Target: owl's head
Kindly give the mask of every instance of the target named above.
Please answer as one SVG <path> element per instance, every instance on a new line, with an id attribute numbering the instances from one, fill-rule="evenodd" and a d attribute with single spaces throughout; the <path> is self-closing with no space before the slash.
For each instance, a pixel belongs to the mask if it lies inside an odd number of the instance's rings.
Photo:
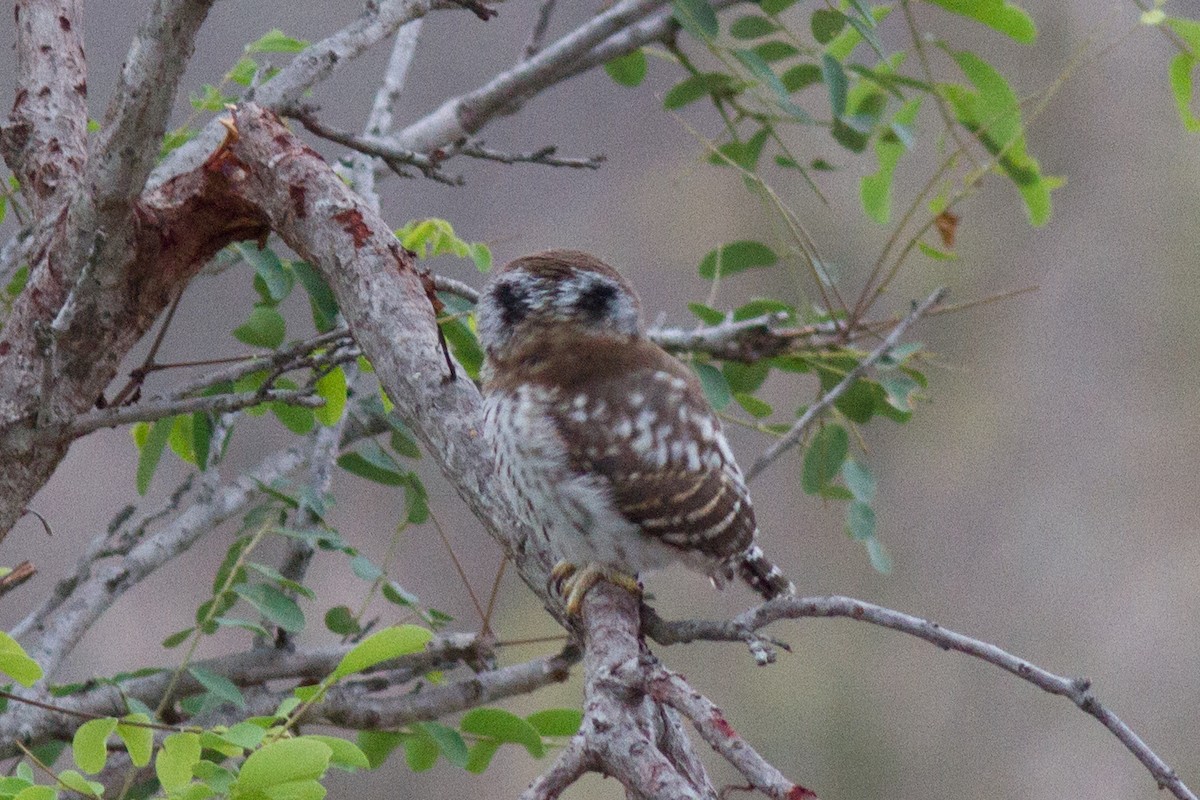
<path id="1" fill-rule="evenodd" d="M 640 302 L 632 286 L 614 269 L 589 254 L 570 250 L 551 250 L 515 259 L 496 272 L 480 299 L 477 309 L 478 334 L 489 357 L 502 357 L 505 351 L 528 336 L 535 336 L 551 327 L 569 325 L 576 332 L 583 333 L 633 336 L 639 332 Z"/>

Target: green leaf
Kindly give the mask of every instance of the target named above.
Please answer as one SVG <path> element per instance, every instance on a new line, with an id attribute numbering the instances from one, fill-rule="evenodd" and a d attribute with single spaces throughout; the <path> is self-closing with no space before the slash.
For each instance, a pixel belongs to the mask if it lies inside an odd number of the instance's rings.
<path id="1" fill-rule="evenodd" d="M 879 383 L 887 393 L 888 402 L 898 410 L 907 412 L 912 410 L 911 405 L 911 395 L 920 388 L 916 381 L 906 375 L 900 374 L 892 374 L 880 378 Z"/>
<path id="2" fill-rule="evenodd" d="M 355 575 L 365 581 L 372 582 L 383 575 L 382 571 L 370 558 L 360 554 L 351 559 L 351 568 Z"/>
<path id="3" fill-rule="evenodd" d="M 906 150 L 908 146 L 896 137 L 879 136 L 876 141 L 875 149 L 879 165 L 878 172 L 861 178 L 860 189 L 861 200 L 864 210 L 870 218 L 880 224 L 886 224 L 890 221 L 893 179 L 895 170 L 901 156 Z M 914 122 L 920 107 L 921 99 L 917 98 L 903 105 L 893 119 L 896 124 L 908 125 Z"/>
<path id="4" fill-rule="evenodd" d="M 442 724 L 435 722 L 423 722 L 415 725 L 436 742 L 441 754 L 450 762 L 460 767 L 466 767 L 469 759 L 468 749 L 461 735 L 456 731 Z"/>
<path id="5" fill-rule="evenodd" d="M 21 790 L 14 796 L 13 800 L 57 800 L 58 795 L 55 789 L 49 786 L 39 785 L 33 785 Z"/>
<path id="6" fill-rule="evenodd" d="M 5 288 L 5 292 L 9 297 L 14 298 L 20 294 L 24 289 L 28 281 L 29 273 L 29 269 L 28 265 L 22 265 L 13 274 Z"/>
<path id="7" fill-rule="evenodd" d="M 789 92 L 779 77 L 765 60 L 756 51 L 739 49 L 733 51 L 734 56 L 744 65 L 759 82 L 773 93 L 777 105 L 792 117 L 798 121 L 806 123 L 812 122 L 811 116 L 792 101 Z"/>
<path id="8" fill-rule="evenodd" d="M 855 501 L 847 508 L 847 528 L 853 538 L 860 541 L 874 538 L 876 531 L 876 518 L 873 509 L 865 503 L 860 501 Z"/>
<path id="9" fill-rule="evenodd" d="M 474 332 L 461 319 L 452 319 L 441 323 L 440 327 L 454 357 L 472 379 L 478 379 L 484 358 L 483 351 Z"/>
<path id="10" fill-rule="evenodd" d="M 857 47 L 864 39 L 861 26 L 851 25 L 845 29 L 826 45 L 826 53 L 840 61 L 844 61 Z M 871 17 L 876 25 L 887 17 L 894 6 L 888 5 L 880 5 L 871 9 Z"/>
<path id="11" fill-rule="evenodd" d="M 710 404 L 717 411 L 723 410 L 732 401 L 732 393 L 723 373 L 708 363 L 692 363 L 691 367 L 699 379 L 703 390 Z"/>
<path id="12" fill-rule="evenodd" d="M 231 703 L 240 709 L 245 708 L 245 700 L 240 690 L 234 683 L 224 676 L 212 672 L 196 665 L 192 665 L 188 669 L 189 673 L 210 693 L 224 702 Z"/>
<path id="13" fill-rule="evenodd" d="M 150 717 L 144 713 L 133 713 L 125 716 L 116 724 L 116 733 L 123 743 L 133 765 L 137 767 L 142 767 L 149 764 L 153 751 L 153 729 L 143 724 L 129 724 L 133 723 L 150 723 Z"/>
<path id="14" fill-rule="evenodd" d="M 232 82 L 245 87 L 250 87 L 258 70 L 258 65 L 253 59 L 246 57 L 242 57 L 235 64 L 226 74 L 226 78 Z"/>
<path id="15" fill-rule="evenodd" d="M 893 566 L 891 558 L 882 542 L 878 537 L 871 537 L 863 542 L 867 550 L 870 562 L 875 570 L 884 575 L 890 574 Z"/>
<path id="16" fill-rule="evenodd" d="M 303 629 L 305 622 L 303 613 L 294 601 L 273 586 L 266 584 L 237 584 L 231 588 L 237 595 L 252 605 L 272 623 L 291 633 L 298 633 Z"/>
<path id="17" fill-rule="evenodd" d="M 118 722 L 116 718 L 107 717 L 88 721 L 77 729 L 72 740 L 72 754 L 75 764 L 85 773 L 96 774 L 104 768 L 108 754 L 106 742 L 109 735 L 116 729 Z"/>
<path id="18" fill-rule="evenodd" d="M 245 53 L 294 53 L 302 51 L 308 46 L 309 42 L 287 36 L 281 30 L 276 28 L 268 32 L 254 42 L 245 46 Z"/>
<path id="19" fill-rule="evenodd" d="M 477 269 L 481 272 L 487 272 L 491 269 L 493 261 L 491 250 L 485 243 L 471 243 L 468 247 L 470 257 Z"/>
<path id="20" fill-rule="evenodd" d="M 868 468 L 853 459 L 848 459 L 843 463 L 841 472 L 846 485 L 855 499 L 865 504 L 873 502 L 876 492 L 876 481 Z"/>
<path id="21" fill-rule="evenodd" d="M 265 299 L 277 304 L 289 295 L 294 285 L 295 277 L 271 248 L 259 246 L 243 242 L 232 245 L 243 260 L 253 267 L 256 275 L 262 282 L 266 290 Z"/>
<path id="22" fill-rule="evenodd" d="M 312 737 L 277 740 L 250 754 L 242 766 L 236 782 L 236 790 L 248 792 L 300 781 L 314 780 L 323 776 L 333 754 L 330 746 Z"/>
<path id="23" fill-rule="evenodd" d="M 673 16 L 686 31 L 693 36 L 700 39 L 709 39 L 716 36 L 719 31 L 719 27 L 716 15 L 712 8 L 706 0 L 672 0 L 672 6 Z"/>
<path id="24" fill-rule="evenodd" d="M 233 330 L 233 336 L 240 341 L 248 345 L 272 349 L 278 347 L 283 341 L 286 334 L 286 323 L 278 311 L 271 307 L 263 305 L 256 305 L 252 311 L 247 321 Z"/>
<path id="25" fill-rule="evenodd" d="M 195 626 L 180 630 L 168 636 L 162 641 L 161 646 L 167 649 L 173 649 L 189 639 L 195 630 Z"/>
<path id="26" fill-rule="evenodd" d="M 99 798 L 103 795 L 104 785 L 98 782 L 89 781 L 79 773 L 73 770 L 63 770 L 57 774 L 58 781 L 70 789 L 82 795 Z"/>
<path id="27" fill-rule="evenodd" d="M 374 482 L 390 486 L 403 486 L 406 481 L 405 475 L 398 465 L 373 441 L 368 440 L 356 451 L 344 454 L 337 459 L 337 464 L 350 473 Z"/>
<path id="28" fill-rule="evenodd" d="M 1022 44 L 1030 44 L 1035 41 L 1037 34 L 1036 27 L 1031 17 L 1016 4 L 1002 0 L 928 0 L 949 11 L 975 20 L 1001 33 Z"/>
<path id="29" fill-rule="evenodd" d="M 326 628 L 332 632 L 341 635 L 350 635 L 358 633 L 361 629 L 348 606 L 340 605 L 331 608 L 325 613 L 324 621 Z"/>
<path id="30" fill-rule="evenodd" d="M 248 620 L 219 616 L 213 618 L 212 622 L 220 627 L 231 628 L 237 628 L 245 630 L 265 638 L 270 638 L 270 632 L 257 623 Z"/>
<path id="31" fill-rule="evenodd" d="M 317 421 L 326 426 L 331 426 L 340 421 L 343 415 L 347 398 L 347 381 L 343 368 L 338 365 L 317 380 L 314 387 L 317 395 L 325 400 L 325 405 L 313 410 L 314 415 Z"/>
<path id="32" fill-rule="evenodd" d="M 27 654 L 20 644 L 7 633 L 0 631 L 0 672 L 7 674 L 23 686 L 30 687 L 43 677 L 43 671 L 39 664 Z"/>
<path id="33" fill-rule="evenodd" d="M 170 792 L 182 788 L 192 781 L 192 767 L 200 760 L 201 748 L 199 736 L 194 732 L 169 734 L 165 739 L 162 747 L 159 751 L 155 760 L 155 773 L 164 790 Z"/>
<path id="34" fill-rule="evenodd" d="M 136 475 L 136 487 L 139 495 L 145 495 L 152 480 L 161 457 L 164 448 L 170 436 L 174 418 L 168 417 L 154 422 L 147 431 L 145 442 L 141 448 Z"/>
<path id="35" fill-rule="evenodd" d="M 305 735 L 302 739 L 316 741 L 322 743 L 331 749 L 330 764 L 347 771 L 370 768 L 371 764 L 363 751 L 352 742 L 338 737 L 322 735 Z"/>
<path id="36" fill-rule="evenodd" d="M 642 83 L 647 73 L 647 59 L 640 48 L 627 54 L 616 58 L 604 64 L 604 68 L 608 75 L 617 83 L 624 86 L 635 87 Z"/>
<path id="37" fill-rule="evenodd" d="M 571 708 L 556 708 L 532 713 L 525 718 L 542 736 L 573 736 L 579 729 L 582 723 L 583 717 L 582 711 Z"/>
<path id="38" fill-rule="evenodd" d="M 771 63 L 793 57 L 800 54 L 799 49 L 787 42 L 776 40 L 772 40 L 755 46 L 752 51 L 756 54 L 765 62 Z"/>
<path id="39" fill-rule="evenodd" d="M 722 367 L 722 371 L 732 392 L 736 393 L 751 394 L 757 391 L 765 381 L 769 373 L 770 365 L 762 362 L 747 364 L 736 362 L 725 362 Z"/>
<path id="40" fill-rule="evenodd" d="M 366 670 L 379 663 L 404 655 L 423 651 L 433 635 L 428 629 L 413 625 L 401 625 L 383 629 L 369 636 L 349 651 L 341 660 L 331 677 L 337 679 Z"/>
<path id="41" fill-rule="evenodd" d="M 1200 132 L 1200 118 L 1193 113 L 1191 104 L 1194 93 L 1193 74 L 1198 60 L 1190 54 L 1185 52 L 1180 52 L 1171 60 L 1169 70 L 1170 84 L 1181 121 L 1188 132 Z"/>
<path id="42" fill-rule="evenodd" d="M 757 241 L 743 240 L 727 244 L 708 253 L 699 265 L 699 276 L 710 280 L 727 277 L 749 269 L 772 266 L 778 262 L 778 257 L 771 248 Z"/>
<path id="43" fill-rule="evenodd" d="M 365 754 L 372 769 L 378 768 L 396 748 L 400 746 L 405 737 L 403 733 L 386 731 L 364 730 L 358 732 L 356 738 L 358 747 Z"/>
<path id="44" fill-rule="evenodd" d="M 415 772 L 422 772 L 432 768 L 436 762 L 440 752 L 438 744 L 426 733 L 418 728 L 418 733 L 404 738 L 403 743 L 405 751 L 406 762 L 411 770 Z"/>
<path id="45" fill-rule="evenodd" d="M 685 106 L 696 100 L 706 96 L 724 97 L 735 93 L 733 79 L 726 74 L 714 72 L 708 72 L 691 75 L 672 87 L 665 95 L 663 101 L 664 109 L 677 109 Z"/>
<path id="46" fill-rule="evenodd" d="M 803 63 L 790 68 L 782 74 L 781 80 L 788 92 L 795 92 L 822 81 L 822 75 L 820 67 L 815 64 Z"/>
<path id="47" fill-rule="evenodd" d="M 280 401 L 272 401 L 266 405 L 280 422 L 293 433 L 304 435 L 310 432 L 315 427 L 315 417 L 313 409 Z"/>
<path id="48" fill-rule="evenodd" d="M 461 729 L 465 732 L 493 738 L 505 742 L 521 744 L 536 758 L 543 758 L 545 751 L 539 732 L 531 723 L 505 710 L 496 708 L 476 708 L 467 713 L 460 722 Z"/>
<path id="49" fill-rule="evenodd" d="M 757 419 L 761 419 L 771 416 L 774 412 L 772 406 L 752 395 L 743 393 L 735 393 L 734 398 L 743 409 L 753 417 Z"/>
<path id="50" fill-rule="evenodd" d="M 174 453 L 182 460 L 188 463 L 196 464 L 196 456 L 193 449 L 192 415 L 182 414 L 173 418 L 173 423 L 168 440 L 169 445 Z"/>
<path id="51" fill-rule="evenodd" d="M 308 294 L 315 328 L 320 332 L 326 332 L 336 327 L 339 310 L 334 295 L 326 282 L 316 269 L 306 262 L 294 260 L 291 264 L 293 274 L 305 289 Z"/>
<path id="52" fill-rule="evenodd" d="M 469 757 L 465 768 L 469 773 L 480 774 L 486 770 L 495 754 L 503 743 L 495 739 L 485 738 L 478 741 L 471 747 Z"/>
<path id="53" fill-rule="evenodd" d="M 193 93 L 189 95 L 189 101 L 193 108 L 199 111 L 223 111 L 226 105 L 235 102 L 237 98 L 223 95 L 217 87 L 210 84 L 203 85 L 199 94 Z"/>
<path id="54" fill-rule="evenodd" d="M 848 454 L 849 436 L 843 426 L 830 424 L 824 427 L 815 435 L 805 454 L 803 466 L 802 481 L 803 490 L 808 494 L 813 495 L 819 494 L 838 474 Z"/>
<path id="55" fill-rule="evenodd" d="M 1031 224 L 1038 227 L 1048 221 L 1051 211 L 1050 191 L 1060 185 L 1057 181 L 1042 176 L 1038 161 L 1027 153 L 1018 97 L 1002 75 L 977 55 L 964 51 L 947 51 L 978 90 L 974 93 L 956 85 L 938 85 L 939 92 L 947 99 L 960 123 L 977 136 L 982 145 L 997 158 L 999 166 L 1017 187 L 1023 198 Z"/>
<path id="56" fill-rule="evenodd" d="M 746 40 L 760 38 L 780 30 L 780 26 L 774 22 L 764 17 L 756 15 L 746 15 L 736 20 L 730 28 L 730 33 L 734 38 Z"/>
<path id="57" fill-rule="evenodd" d="M 818 8 L 812 14 L 810 21 L 811 28 L 814 39 L 820 44 L 825 45 L 831 41 L 842 31 L 846 23 L 846 17 L 842 12 L 835 9 L 823 8 Z"/>
<path id="58" fill-rule="evenodd" d="M 715 325 L 719 324 L 725 320 L 726 316 L 724 312 L 718 310 L 699 303 L 688 303 L 688 308 L 700 321 L 706 325 Z"/>
<path id="59" fill-rule="evenodd" d="M 821 64 L 821 73 L 828 90 L 833 114 L 837 119 L 845 115 L 846 110 L 848 83 L 847 78 L 840 62 L 827 53 L 822 55 Z"/>
<path id="60" fill-rule="evenodd" d="M 772 15 L 778 14 L 795 4 L 799 0 L 760 0 L 759 7 L 765 13 Z"/>

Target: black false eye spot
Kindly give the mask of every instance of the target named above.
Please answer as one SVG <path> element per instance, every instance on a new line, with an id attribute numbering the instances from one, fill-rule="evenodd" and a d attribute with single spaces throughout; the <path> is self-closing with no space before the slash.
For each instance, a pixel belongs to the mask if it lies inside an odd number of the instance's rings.
<path id="1" fill-rule="evenodd" d="M 593 319 L 600 319 L 609 313 L 617 292 L 616 287 L 608 283 L 594 283 L 581 292 L 575 304 L 577 311 Z"/>
<path id="2" fill-rule="evenodd" d="M 529 311 L 529 304 L 527 298 L 517 291 L 511 283 L 499 283 L 493 291 L 494 297 L 501 314 L 503 325 L 508 326 L 516 325 L 526 317 Z"/>

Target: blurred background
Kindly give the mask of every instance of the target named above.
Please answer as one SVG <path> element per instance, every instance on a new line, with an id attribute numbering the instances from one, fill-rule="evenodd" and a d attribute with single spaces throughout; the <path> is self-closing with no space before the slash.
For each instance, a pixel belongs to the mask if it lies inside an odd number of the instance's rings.
<path id="1" fill-rule="evenodd" d="M 958 303 L 1036 284 L 1035 293 L 918 323 L 914 334 L 937 354 L 927 399 L 907 426 L 878 420 L 865 428 L 869 464 L 879 480 L 879 531 L 896 564 L 890 576 L 879 575 L 843 529 L 843 505 L 823 503 L 800 492 L 798 457 L 781 459 L 752 486 L 767 549 L 806 594 L 845 593 L 923 616 L 1004 647 L 1058 673 L 1091 677 L 1101 698 L 1194 786 L 1200 785 L 1200 413 L 1200 277 L 1197 272 L 1198 140 L 1181 129 L 1166 78 L 1172 47 L 1156 30 L 1136 28 L 1134 3 L 1031 2 L 1041 36 L 1027 48 L 934 9 L 919 7 L 922 25 L 976 51 L 1003 70 L 1021 96 L 1048 86 L 1078 47 L 1118 42 L 1073 74 L 1029 131 L 1029 147 L 1047 173 L 1067 176 L 1048 226 L 1031 230 L 1012 184 L 994 176 L 961 208 L 957 262 L 933 263 L 918 255 L 878 309 L 891 314 L 945 283 Z M 1111 797 L 1155 798 L 1150 775 L 1094 719 L 995 668 L 891 632 L 848 621 L 811 620 L 774 628 L 795 650 L 764 670 L 737 644 L 701 644 L 657 650 L 724 709 L 732 724 L 781 769 L 828 800 Z M 385 219 L 444 217 L 468 240 L 490 242 L 498 262 L 552 245 L 590 250 L 625 271 L 641 291 L 650 321 L 693 324 L 685 304 L 708 295 L 695 267 L 707 251 L 734 238 L 770 238 L 770 224 L 735 174 L 708 166 L 686 124 L 661 109 L 661 95 L 682 76 L 675 66 L 654 58 L 641 88 L 623 89 L 598 70 L 556 87 L 480 133 L 492 148 L 527 152 L 554 143 L 565 156 L 608 155 L 597 173 L 454 160 L 465 187 L 389 177 L 381 185 Z M 28 517 L 4 543 L 3 564 L 33 559 L 40 575 L 0 606 L 0 626 L 10 627 L 74 564 L 80 550 L 135 493 L 136 452 L 127 430 L 99 432 L 80 442 L 31 506 L 51 521 L 53 539 Z M 78 647 L 60 680 L 83 678 L 179 659 L 159 642 L 188 623 L 230 538 L 221 531 L 125 596 Z M 538 2 L 511 0 L 485 25 L 466 13 L 436 13 L 425 24 L 400 111 L 402 125 L 513 63 L 527 39 Z M 826 157 L 843 168 L 819 177 L 828 208 L 789 175 L 766 176 L 802 218 L 849 293 L 856 291 L 889 232 L 861 216 L 856 187 L 875 159 L 850 157 L 817 129 L 792 141 L 807 158 Z M 216 5 L 201 34 L 184 89 L 217 82 L 250 41 L 272 27 L 315 41 L 341 26 L 356 11 L 348 4 L 232 0 Z M 443 761 L 429 773 L 411 774 L 399 754 L 381 771 L 333 780 L 332 789 L 364 797 L 513 797 L 547 764 L 514 747 L 502 749 L 485 777 L 469 775 Z M 186 293 L 161 358 L 184 359 L 243 352 L 229 334 L 253 304 L 249 269 L 198 279 Z M 428 524 L 404 533 L 397 579 L 426 602 L 456 616 L 455 628 L 474 631 L 480 623 L 434 530 Z M 101 117 L 146 2 L 106 0 L 87 9 L 86 38 L 92 116 Z M 379 559 L 403 512 L 402 496 L 338 472 L 334 521 L 345 538 Z M 477 593 L 486 596 L 500 560 L 499 550 L 426 463 L 431 502 Z M 360 129 L 391 46 L 381 46 L 315 90 L 323 121 L 346 130 Z M 701 576 L 671 569 L 646 581 L 664 617 L 727 617 L 754 600 L 740 588 L 718 595 Z M 318 620 L 326 607 L 359 599 L 365 587 L 342 559 L 316 560 L 306 642 L 331 642 Z M 503 640 L 553 635 L 560 631 L 524 586 L 510 575 L 501 586 L 496 627 Z M 223 469 L 230 477 L 291 437 L 272 418 L 242 425 Z M 927 102 L 917 149 L 900 163 L 896 204 L 902 208 L 934 163 L 939 122 Z M 724 285 L 718 303 L 727 309 L 755 296 L 796 297 L 793 277 L 781 267 L 742 275 Z M 519 713 L 581 701 L 575 680 L 506 705 Z M 785 411 L 812 398 L 812 386 L 773 379 L 765 396 Z M 168 454 L 148 497 L 159 504 L 187 471 Z M 561 3 L 550 34 L 567 32 L 601 4 Z M 623 797 L 618 784 L 591 776 L 567 795 L 579 799 Z M 682 118 L 708 136 L 720 131 L 716 114 L 698 102 Z M 554 642 L 502 648 L 505 664 L 558 650 Z M 767 442 L 735 429 L 732 443 L 746 465 Z M 478 286 L 483 279 L 468 262 L 445 260 L 435 268 Z M 310 324 L 299 292 L 286 307 L 296 336 Z M 901 20 L 882 26 L 884 42 L 909 47 Z M 207 640 L 200 656 L 215 655 L 243 640 Z M 13 74 L 12 48 L 0 50 L 0 75 Z M 1175 14 L 1198 16 L 1200 2 L 1180 2 Z M 715 764 L 718 786 L 737 777 Z M 0 106 L 11 105 L 12 85 L 4 82 Z M 177 119 L 191 113 L 184 95 Z M 170 387 L 168 375 L 147 391 Z"/>

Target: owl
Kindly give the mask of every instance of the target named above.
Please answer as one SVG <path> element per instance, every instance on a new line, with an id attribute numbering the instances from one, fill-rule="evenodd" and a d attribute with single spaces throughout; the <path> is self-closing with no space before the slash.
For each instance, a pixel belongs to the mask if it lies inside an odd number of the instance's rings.
<path id="1" fill-rule="evenodd" d="M 498 480 L 516 513 L 559 559 L 550 576 L 572 615 L 579 612 L 585 594 L 601 579 L 639 593 L 638 574 L 677 561 L 709 575 L 718 589 L 736 574 L 767 599 L 794 591 L 792 586 L 757 545 L 757 527 L 747 488 L 717 419 L 692 371 L 642 334 L 639 299 L 630 284 L 612 267 L 581 251 L 553 250 L 517 259 L 498 270 L 481 296 L 477 310 L 477 331 L 484 349 L 485 434 L 494 446 Z"/>

